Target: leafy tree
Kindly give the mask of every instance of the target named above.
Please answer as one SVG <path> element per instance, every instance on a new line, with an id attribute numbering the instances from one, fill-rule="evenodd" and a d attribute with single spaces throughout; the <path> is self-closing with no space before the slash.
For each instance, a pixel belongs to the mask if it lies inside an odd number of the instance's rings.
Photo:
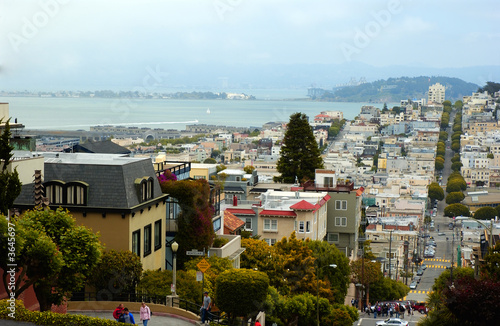
<path id="1" fill-rule="evenodd" d="M 211 158 L 206 158 L 203 162 L 203 163 L 208 164 L 216 164 L 217 162 L 214 158 L 210 157 Z"/>
<path id="2" fill-rule="evenodd" d="M 339 303 L 343 303 L 347 292 L 350 281 L 349 276 L 350 272 L 349 261 L 347 257 L 338 250 L 336 246 L 324 241 L 312 241 L 307 238 L 306 245 L 313 251 L 313 257 L 316 258 L 315 264 L 317 268 L 316 273 L 320 272 L 321 275 L 316 275 L 317 277 L 322 276 L 327 278 L 331 285 L 331 289 L 333 292 L 334 302 Z M 332 268 L 328 266 L 334 264 L 338 267 Z"/>
<path id="3" fill-rule="evenodd" d="M 463 102 L 461 100 L 457 100 L 454 104 L 454 106 L 457 110 L 461 110 L 463 106 Z"/>
<path id="4" fill-rule="evenodd" d="M 481 220 L 489 220 L 496 217 L 497 215 L 498 211 L 494 208 L 492 207 L 487 206 L 479 208 L 476 212 L 475 210 L 473 217 L 476 219 Z"/>
<path id="5" fill-rule="evenodd" d="M 454 162 L 453 164 L 452 162 L 451 169 L 454 171 L 460 171 L 460 170 L 463 165 L 461 162 Z"/>
<path id="6" fill-rule="evenodd" d="M 437 148 L 436 150 L 436 154 L 444 157 L 444 156 L 446 152 L 447 151 L 443 148 Z"/>
<path id="7" fill-rule="evenodd" d="M 466 189 L 467 187 L 465 180 L 456 178 L 452 178 L 454 179 L 448 179 L 446 190 L 447 194 L 448 193 L 467 190 Z"/>
<path id="8" fill-rule="evenodd" d="M 291 115 L 283 141 L 281 149 L 280 157 L 277 163 L 277 171 L 281 174 L 280 179 L 286 183 L 293 183 L 297 177 L 298 180 L 309 179 L 314 179 L 315 175 L 315 170 L 323 167 L 323 161 L 316 141 L 306 115 L 302 113 L 296 113 Z"/>
<path id="9" fill-rule="evenodd" d="M 459 162 L 460 162 L 460 156 L 459 154 L 455 154 L 452 158 L 451 161 L 452 163 Z"/>
<path id="10" fill-rule="evenodd" d="M 444 168 L 444 160 L 440 157 L 436 157 L 435 162 L 435 169 L 439 171 L 443 170 Z"/>
<path id="11" fill-rule="evenodd" d="M 470 216 L 470 212 L 466 205 L 462 205 L 464 204 L 454 203 L 456 204 L 451 204 L 445 207 L 444 211 L 444 215 L 448 217 L 463 216 Z"/>
<path id="12" fill-rule="evenodd" d="M 176 199 L 181 209 L 177 219 L 178 223 L 178 231 L 175 240 L 179 243 L 178 262 L 181 270 L 184 263 L 188 260 L 188 256 L 185 254 L 186 250 L 197 249 L 201 251 L 208 248 L 212 245 L 215 235 L 212 223 L 212 217 L 214 210 L 210 196 L 210 187 L 207 181 L 202 178 L 197 180 L 191 180 L 169 181 L 160 183 L 163 193 L 168 193 L 172 197 Z"/>
<path id="13" fill-rule="evenodd" d="M 103 253 L 100 261 L 95 267 L 89 280 L 89 284 L 96 289 L 98 297 L 107 297 L 108 299 L 117 301 L 122 300 L 121 296 L 124 296 L 135 291 L 135 287 L 141 278 L 142 270 L 142 265 L 140 257 L 130 251 L 122 251 L 110 250 Z"/>
<path id="14" fill-rule="evenodd" d="M 439 136 L 439 140 L 444 141 L 446 141 L 448 138 L 448 133 L 445 131 L 440 131 Z"/>
<path id="15" fill-rule="evenodd" d="M 245 321 L 251 318 L 254 321 L 259 311 L 263 310 L 262 303 L 267 297 L 269 285 L 269 279 L 265 273 L 247 269 L 232 269 L 224 272 L 219 275 L 216 280 L 215 297 L 218 307 L 230 315 L 230 323 L 231 325 L 236 317 L 245 317 Z"/>
<path id="16" fill-rule="evenodd" d="M 143 272 L 142 277 L 137 287 L 137 291 L 139 294 L 143 294 L 158 298 L 163 298 L 166 296 L 171 294 L 171 286 L 173 279 L 172 271 L 168 270 L 147 270 Z M 202 284 L 196 281 L 196 270 L 190 270 L 186 271 L 182 270 L 177 270 L 176 275 L 176 293 L 180 298 L 190 302 L 199 302 L 201 297 L 202 289 Z"/>
<path id="17" fill-rule="evenodd" d="M 465 197 L 465 195 L 460 191 L 456 192 L 453 192 L 449 193 L 446 197 L 446 202 L 449 206 L 449 204 L 460 203 Z"/>
<path id="18" fill-rule="evenodd" d="M 478 92 L 488 92 L 489 95 L 492 95 L 500 90 L 500 83 L 496 83 L 494 82 L 488 81 L 485 86 L 482 87 L 478 89 Z"/>
<path id="19" fill-rule="evenodd" d="M 397 300 L 406 296 L 410 290 L 410 288 L 401 282 L 387 278 L 383 278 L 377 282 L 373 283 L 370 288 L 370 295 L 372 302 L 379 301 L 388 301 Z"/>
<path id="20" fill-rule="evenodd" d="M 247 166 L 246 166 L 243 168 L 244 172 L 248 174 L 252 174 L 255 169 L 255 167 L 250 165 L 249 165 Z"/>
<path id="21" fill-rule="evenodd" d="M 64 298 L 71 298 L 72 291 L 81 289 L 97 264 L 100 258 L 102 249 L 97 234 L 83 226 L 77 226 L 74 218 L 66 211 L 62 209 L 52 210 L 42 208 L 28 211 L 21 216 L 12 220 L 16 230 L 16 271 L 20 273 L 16 281 L 15 290 L 16 298 L 32 285 L 42 311 L 50 310 L 52 304 L 60 304 Z M 3 277 L 4 285 L 7 285 L 7 264 L 13 262 L 8 260 L 8 255 L 0 255 L 0 266 L 4 271 Z M 5 218 L 0 218 L 0 231 L 4 232 L 7 228 Z M 9 235 L 2 233 L 2 238 Z"/>
<path id="22" fill-rule="evenodd" d="M 435 182 L 432 182 L 428 187 L 428 197 L 432 200 L 438 200 L 440 201 L 444 199 L 444 191 L 440 185 L 439 187 L 439 184 Z"/>
<path id="23" fill-rule="evenodd" d="M 12 205 L 14 201 L 19 195 L 21 191 L 21 184 L 18 173 L 16 168 L 13 172 L 9 172 L 7 168 L 13 156 L 12 151 L 14 147 L 10 145 L 9 141 L 11 136 L 9 120 L 8 119 L 5 124 L 3 130 L 0 134 L 0 210 L 0 214 L 7 216 L 8 214 L 8 210 Z M 0 119 L 0 125 L 3 123 L 2 119 Z"/>
<path id="24" fill-rule="evenodd" d="M 350 267 L 352 272 L 351 277 L 351 281 L 354 283 L 358 283 L 363 284 L 366 292 L 366 302 L 369 302 L 370 288 L 373 284 L 380 281 L 384 277 L 381 271 L 381 267 L 379 262 L 372 262 L 368 259 L 364 259 L 364 263 L 361 258 L 357 260 L 351 261 Z"/>
<path id="25" fill-rule="evenodd" d="M 221 152 L 218 150 L 213 150 L 210 156 L 211 158 L 215 159 L 221 155 Z"/>
<path id="26" fill-rule="evenodd" d="M 500 282 L 500 243 L 497 243 L 494 248 L 489 248 L 487 253 L 484 258 L 484 263 L 481 268 L 481 279 L 487 279 L 492 280 L 496 282 Z"/>
<path id="27" fill-rule="evenodd" d="M 467 278 L 464 279 L 460 278 L 454 282 L 454 286 L 445 289 L 443 294 L 447 299 L 445 302 L 446 306 L 453 315 L 465 325 L 491 325 L 497 322 L 500 318 L 500 283 L 490 280 L 478 280 Z"/>
<path id="28" fill-rule="evenodd" d="M 458 141 L 453 141 L 451 145 L 451 149 L 456 152 L 458 152 L 460 149 L 460 142 Z"/>

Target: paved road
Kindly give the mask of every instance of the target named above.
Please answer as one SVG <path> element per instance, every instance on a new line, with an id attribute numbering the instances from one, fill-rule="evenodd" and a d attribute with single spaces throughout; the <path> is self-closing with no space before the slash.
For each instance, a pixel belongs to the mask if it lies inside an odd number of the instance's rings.
<path id="1" fill-rule="evenodd" d="M 388 317 L 380 317 L 374 318 L 372 313 L 368 317 L 368 315 L 364 313 L 360 313 L 360 319 L 352 324 L 354 325 L 352 326 L 372 326 L 376 325 L 376 322 L 387 319 Z M 406 315 L 405 316 L 404 320 L 409 322 L 409 325 L 414 326 L 416 326 L 420 319 L 425 317 L 427 315 L 416 312 L 414 313 L 415 314 L 410 316 Z"/>
<path id="2" fill-rule="evenodd" d="M 191 326 L 195 325 L 195 323 L 178 318 L 158 315 L 153 315 L 147 326 L 157 326 L 161 325 L 176 326 Z M 77 311 L 68 311 L 68 313 L 77 314 L 100 318 L 114 320 L 113 316 L 111 311 L 100 312 L 92 311 L 81 312 L 81 311 L 75 312 Z M 139 314 L 132 312 L 137 325 L 144 325 L 139 320 Z M 19 324 L 14 324 L 11 326 L 16 326 Z"/>

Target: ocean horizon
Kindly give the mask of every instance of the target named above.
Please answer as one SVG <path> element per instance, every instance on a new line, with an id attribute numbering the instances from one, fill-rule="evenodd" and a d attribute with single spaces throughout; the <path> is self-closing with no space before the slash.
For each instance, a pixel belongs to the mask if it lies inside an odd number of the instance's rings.
<path id="1" fill-rule="evenodd" d="M 67 130 L 89 130 L 91 126 L 105 125 L 184 130 L 186 125 L 197 124 L 217 125 L 241 127 L 259 127 L 268 122 L 287 122 L 292 114 L 298 112 L 305 113 L 311 120 L 322 111 L 332 110 L 337 111 L 342 111 L 345 119 L 351 120 L 360 113 L 360 108 L 364 105 L 372 105 L 382 109 L 383 103 L 331 102 L 318 102 L 303 100 L 272 99 L 266 100 L 177 100 L 172 99 L 86 98 L 22 97 L 0 97 L 0 102 L 9 103 L 9 113 L 12 120 L 16 119 L 28 129 Z M 286 93 L 281 91 L 280 96 L 293 95 L 297 92 Z M 388 103 L 389 108 L 398 104 Z M 248 90 L 246 94 L 253 95 Z"/>

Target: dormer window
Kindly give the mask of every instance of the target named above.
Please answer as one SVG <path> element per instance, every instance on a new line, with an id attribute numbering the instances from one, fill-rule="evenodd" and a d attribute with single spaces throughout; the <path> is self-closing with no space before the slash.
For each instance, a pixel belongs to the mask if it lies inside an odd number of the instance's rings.
<path id="1" fill-rule="evenodd" d="M 64 189 L 65 183 L 61 181 L 53 181 L 45 183 L 44 188 L 45 186 L 45 195 L 49 200 L 50 204 L 63 204 L 64 202 Z"/>
<path id="2" fill-rule="evenodd" d="M 88 184 L 80 181 L 69 182 L 67 183 L 58 180 L 55 180 L 44 183 L 45 193 L 45 197 L 48 198 L 51 205 L 87 205 L 87 197 Z"/>
<path id="3" fill-rule="evenodd" d="M 153 185 L 154 179 L 151 177 L 146 177 L 142 178 L 136 179 L 135 183 L 137 187 L 139 193 L 138 195 L 140 199 L 141 203 L 152 199 L 153 197 L 154 190 Z"/>

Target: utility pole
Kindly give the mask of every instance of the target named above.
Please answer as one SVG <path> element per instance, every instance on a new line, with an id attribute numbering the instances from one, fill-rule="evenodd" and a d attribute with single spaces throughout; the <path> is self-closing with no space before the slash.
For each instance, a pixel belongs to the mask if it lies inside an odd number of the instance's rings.
<path id="1" fill-rule="evenodd" d="M 392 234 L 393 230 L 391 230 L 390 233 L 389 250 L 389 279 L 391 279 L 391 266 L 392 250 Z"/>

